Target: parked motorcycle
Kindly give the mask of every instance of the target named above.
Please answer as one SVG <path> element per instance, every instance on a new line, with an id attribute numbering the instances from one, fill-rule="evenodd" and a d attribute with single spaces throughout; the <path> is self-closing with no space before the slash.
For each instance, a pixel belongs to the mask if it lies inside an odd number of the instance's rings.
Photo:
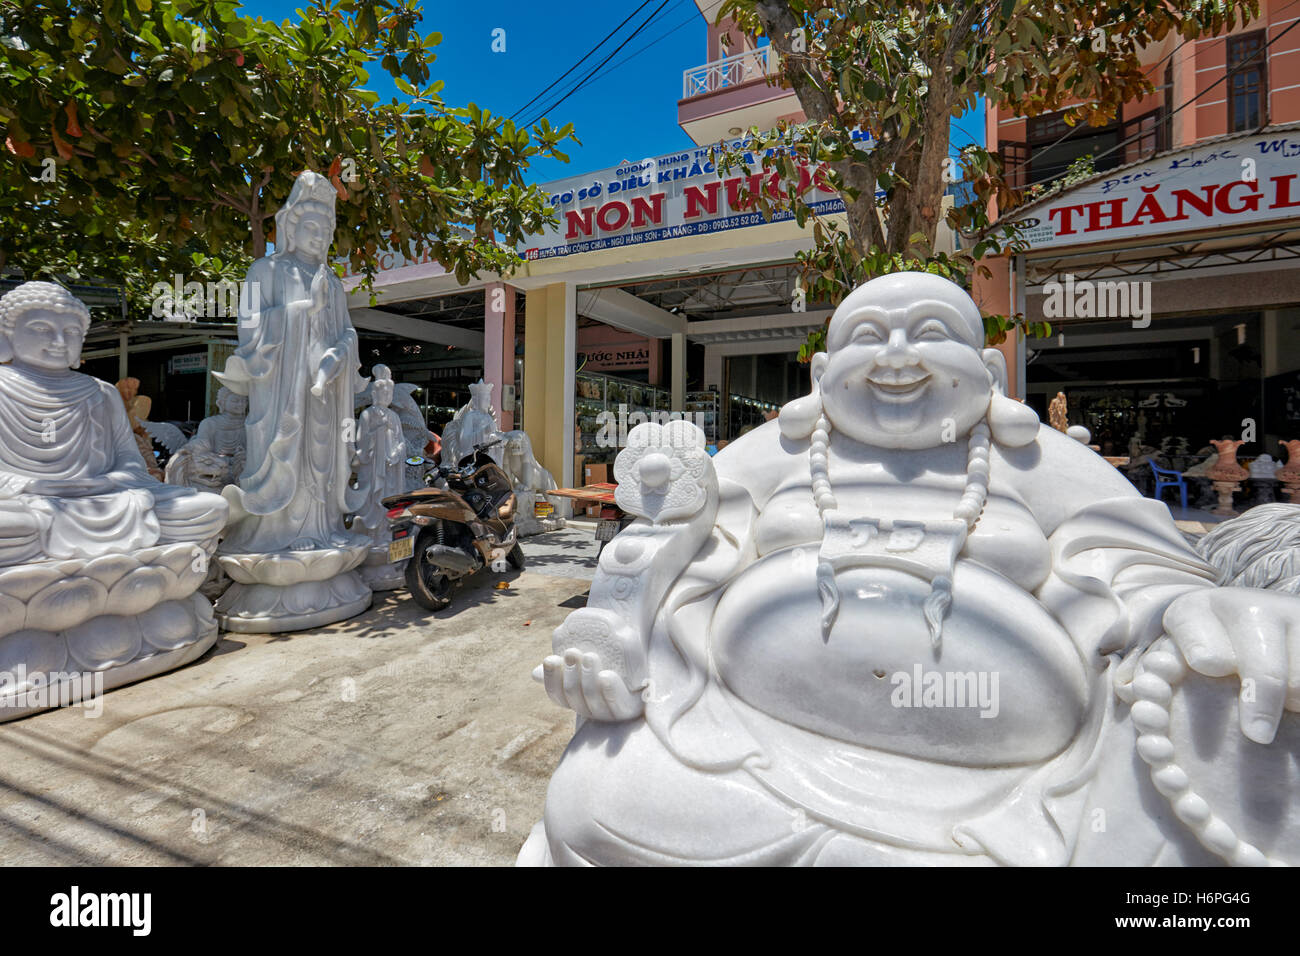
<path id="1" fill-rule="evenodd" d="M 444 463 L 425 477 L 430 486 L 383 499 L 393 537 L 389 547 L 389 562 L 409 559 L 405 574 L 406 584 L 416 602 L 435 612 L 450 605 L 454 588 L 483 567 L 490 566 L 495 570 L 522 569 L 525 559 L 517 541 L 515 525 L 516 498 L 508 476 L 486 451 L 504 439 L 478 444 L 472 453 L 455 463 Z"/>

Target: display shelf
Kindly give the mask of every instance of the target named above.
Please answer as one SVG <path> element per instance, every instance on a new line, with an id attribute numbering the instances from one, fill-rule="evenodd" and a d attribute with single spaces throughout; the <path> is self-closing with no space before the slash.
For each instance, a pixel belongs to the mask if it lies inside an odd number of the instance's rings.
<path id="1" fill-rule="evenodd" d="M 576 374 L 575 410 L 579 434 L 577 453 L 590 462 L 612 463 L 619 449 L 615 447 L 603 447 L 597 443 L 597 437 L 602 426 L 598 416 L 607 411 L 612 416 L 612 425 L 618 429 L 621 404 L 627 417 L 639 412 L 645 414 L 655 411 L 667 411 L 670 406 L 671 396 L 668 390 L 649 384 L 596 373 L 585 372 Z"/>
<path id="2" fill-rule="evenodd" d="M 733 393 L 729 397 L 729 439 L 736 439 L 747 429 L 760 426 L 766 422 L 766 414 L 772 411 L 779 410 L 780 406 L 776 404 Z"/>

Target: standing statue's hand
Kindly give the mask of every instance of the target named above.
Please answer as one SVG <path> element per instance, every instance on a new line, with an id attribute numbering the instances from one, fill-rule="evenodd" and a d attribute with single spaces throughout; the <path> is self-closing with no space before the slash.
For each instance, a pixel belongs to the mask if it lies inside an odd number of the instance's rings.
<path id="1" fill-rule="evenodd" d="M 333 348 L 324 353 L 320 362 L 311 391 L 313 395 L 319 398 L 323 397 L 325 386 L 335 379 L 341 366 L 341 355 Z"/>
<path id="2" fill-rule="evenodd" d="M 328 278 L 330 270 L 326 264 L 322 264 L 318 269 L 312 280 L 311 291 L 312 312 L 319 312 L 325 309 L 328 299 L 329 283 Z"/>
<path id="3" fill-rule="evenodd" d="M 1224 677 L 1235 673 L 1240 677 L 1239 720 L 1242 733 L 1249 739 L 1263 745 L 1273 741 L 1284 709 L 1300 713 L 1300 598 L 1286 593 L 1253 588 L 1219 587 L 1192 591 L 1175 600 L 1163 615 L 1164 627 L 1194 671 L 1210 677 Z"/>

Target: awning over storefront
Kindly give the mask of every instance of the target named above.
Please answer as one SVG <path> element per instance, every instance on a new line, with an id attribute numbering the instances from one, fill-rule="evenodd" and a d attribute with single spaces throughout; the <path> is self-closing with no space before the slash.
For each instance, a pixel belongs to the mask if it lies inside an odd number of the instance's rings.
<path id="1" fill-rule="evenodd" d="M 1151 282 L 1153 311 L 1166 314 L 1274 307 L 1300 301 L 1296 270 L 1300 267 L 1300 123 L 1208 140 L 1102 173 L 1015 210 L 1014 215 L 1030 248 L 1017 259 L 1019 309 L 1030 321 L 1069 322 L 1079 317 L 1044 309 L 1044 286 L 1069 278 L 1074 283 L 1136 281 Z"/>

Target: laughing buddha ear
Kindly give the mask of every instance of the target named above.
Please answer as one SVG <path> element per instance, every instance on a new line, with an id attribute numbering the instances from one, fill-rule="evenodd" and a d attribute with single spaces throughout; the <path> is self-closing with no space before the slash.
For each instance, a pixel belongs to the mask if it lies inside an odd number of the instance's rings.
<path id="1" fill-rule="evenodd" d="M 1029 406 L 1008 397 L 1006 393 L 1008 384 L 1005 360 L 1002 352 L 996 349 L 989 348 L 982 351 L 982 359 L 991 380 L 992 394 L 987 418 L 992 438 L 998 444 L 1005 447 L 1022 447 L 1034 441 L 1041 423 L 1036 412 Z"/>
<path id="2" fill-rule="evenodd" d="M 983 363 L 991 378 L 992 387 L 999 393 L 1005 396 L 1008 390 L 1008 380 L 1005 357 L 1000 350 L 993 348 L 985 348 L 981 355 Z"/>
<path id="3" fill-rule="evenodd" d="M 810 366 L 811 389 L 809 395 L 790 401 L 782 407 L 779 414 L 779 427 L 782 435 L 789 439 L 806 439 L 811 435 L 823 411 L 821 398 L 820 381 L 827 367 L 828 357 L 825 352 L 817 352 L 812 358 Z"/>

